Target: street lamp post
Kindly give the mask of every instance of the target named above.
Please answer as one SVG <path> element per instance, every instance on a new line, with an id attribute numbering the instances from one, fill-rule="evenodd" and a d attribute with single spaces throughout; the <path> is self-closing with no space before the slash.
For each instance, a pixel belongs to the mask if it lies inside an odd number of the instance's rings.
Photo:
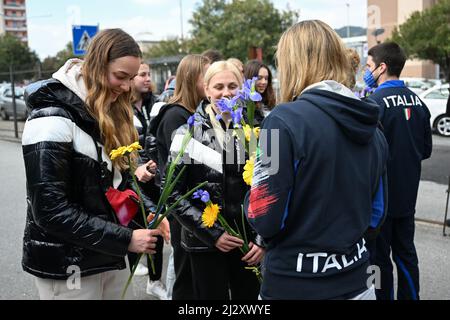
<path id="1" fill-rule="evenodd" d="M 346 5 L 347 7 L 347 38 L 350 38 L 350 5 L 347 1 Z"/>
<path id="2" fill-rule="evenodd" d="M 184 39 L 183 21 L 183 13 L 182 4 L 182 0 L 179 1 L 180 7 L 180 15 L 181 31 L 181 41 L 185 40 Z"/>
<path id="3" fill-rule="evenodd" d="M 15 88 L 15 81 L 14 74 L 12 57 L 10 63 L 9 69 L 10 67 L 10 77 L 11 85 L 12 99 L 13 113 L 14 127 L 15 137 L 18 138 L 18 132 L 17 113 L 16 99 Z"/>

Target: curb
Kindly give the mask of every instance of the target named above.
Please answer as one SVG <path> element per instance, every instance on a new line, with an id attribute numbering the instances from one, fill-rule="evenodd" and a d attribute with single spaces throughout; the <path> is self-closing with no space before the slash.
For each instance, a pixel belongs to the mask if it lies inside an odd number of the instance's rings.
<path id="1" fill-rule="evenodd" d="M 440 222 L 432 220 L 425 219 L 419 218 L 415 218 L 415 221 L 423 223 L 436 225 L 438 226 L 442 226 L 443 228 L 444 224 L 443 222 Z"/>
<path id="2" fill-rule="evenodd" d="M 0 140 L 8 142 L 16 143 L 21 144 L 21 138 L 18 138 L 6 136 L 1 136 L 0 134 Z"/>

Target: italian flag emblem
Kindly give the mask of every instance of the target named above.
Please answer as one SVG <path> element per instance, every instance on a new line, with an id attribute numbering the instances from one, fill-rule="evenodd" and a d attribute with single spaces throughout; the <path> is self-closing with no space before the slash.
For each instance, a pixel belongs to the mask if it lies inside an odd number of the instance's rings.
<path id="1" fill-rule="evenodd" d="M 406 108 L 405 110 L 404 108 L 405 117 L 408 122 L 411 118 L 411 108 Z"/>

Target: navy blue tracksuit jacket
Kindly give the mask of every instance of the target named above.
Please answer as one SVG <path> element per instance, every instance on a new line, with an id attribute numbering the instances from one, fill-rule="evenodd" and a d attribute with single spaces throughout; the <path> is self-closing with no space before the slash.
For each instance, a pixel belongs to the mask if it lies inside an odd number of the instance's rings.
<path id="1" fill-rule="evenodd" d="M 379 109 L 377 105 L 352 97 L 348 88 L 346 95 L 315 88 L 306 91 L 295 101 L 277 106 L 263 122 L 260 139 L 260 146 L 255 165 L 252 187 L 248 201 L 248 218 L 251 224 L 267 243 L 264 279 L 260 294 L 263 299 L 345 299 L 352 298 L 367 290 L 369 255 L 363 235 L 373 221 L 372 212 L 384 207 L 383 180 L 388 153 L 387 143 L 381 131 L 377 128 Z M 329 82 L 333 87 L 342 88 L 335 82 Z"/>
<path id="2" fill-rule="evenodd" d="M 421 172 L 421 162 L 431 156 L 432 148 L 432 138 L 430 122 L 430 113 L 426 105 L 416 94 L 406 87 L 402 81 L 389 81 L 380 86 L 369 98 L 376 101 L 380 108 L 380 120 L 384 128 L 384 133 L 389 146 L 389 156 L 387 168 L 388 174 L 388 190 L 389 197 L 388 216 L 393 218 L 414 215 Z"/>

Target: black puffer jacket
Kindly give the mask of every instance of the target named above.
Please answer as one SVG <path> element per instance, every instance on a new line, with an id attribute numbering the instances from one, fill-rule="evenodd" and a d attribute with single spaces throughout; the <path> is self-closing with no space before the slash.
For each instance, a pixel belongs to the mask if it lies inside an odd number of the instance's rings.
<path id="1" fill-rule="evenodd" d="M 147 126 L 147 121 L 144 114 L 145 110 L 140 110 L 135 106 L 133 106 L 134 120 L 134 125 L 138 133 L 139 139 L 139 143 L 142 147 L 145 145 L 145 141 L 147 132 L 148 124 Z M 146 154 L 140 152 L 140 154 L 141 158 L 143 155 L 146 156 Z M 146 157 L 147 158 L 143 159 L 144 161 L 148 158 Z"/>
<path id="2" fill-rule="evenodd" d="M 242 212 L 241 206 L 248 188 L 243 179 L 243 174 L 246 158 L 241 142 L 232 136 L 231 129 L 225 137 L 229 141 L 227 151 L 220 147 L 209 117 L 205 111 L 205 107 L 201 105 L 196 111 L 202 124 L 195 128 L 193 137 L 191 141 L 192 149 L 188 146 L 186 151 L 190 159 L 187 168 L 174 193 L 174 198 L 177 199 L 188 191 L 204 181 L 209 181 L 203 189 L 209 192 L 212 202 L 221 206 L 221 214 L 236 231 L 235 222 L 239 225 L 240 231 L 242 224 Z M 225 232 L 218 222 L 211 228 L 206 228 L 202 222 L 202 213 L 206 205 L 199 200 L 188 199 L 181 202 L 174 212 L 174 216 L 183 226 L 181 242 L 184 249 L 191 252 L 216 251 L 215 244 L 219 237 Z M 259 246 L 263 246 L 262 239 L 250 227 L 244 218 L 248 238 Z M 177 141 L 181 141 L 188 127 L 181 127 L 172 141 L 171 153 L 178 152 Z M 180 171 L 184 164 L 180 164 L 177 168 L 176 172 Z M 232 159 L 232 161 L 223 161 L 223 159 Z"/>
<path id="3" fill-rule="evenodd" d="M 26 91 L 26 100 L 30 115 L 25 127 L 22 140 L 27 182 L 27 196 L 28 208 L 24 239 L 22 264 L 25 271 L 42 278 L 65 279 L 69 276 L 67 267 L 76 266 L 80 268 L 82 277 L 111 270 L 126 268 L 125 257 L 133 231 L 116 223 L 116 217 L 104 193 L 107 187 L 113 185 L 120 189 L 126 185 L 126 181 L 116 169 L 113 177 L 111 162 L 104 150 L 99 150 L 102 146 L 97 122 L 88 114 L 81 99 L 57 80 L 51 79 L 30 85 Z M 102 165 L 98 160 L 100 154 Z"/>

